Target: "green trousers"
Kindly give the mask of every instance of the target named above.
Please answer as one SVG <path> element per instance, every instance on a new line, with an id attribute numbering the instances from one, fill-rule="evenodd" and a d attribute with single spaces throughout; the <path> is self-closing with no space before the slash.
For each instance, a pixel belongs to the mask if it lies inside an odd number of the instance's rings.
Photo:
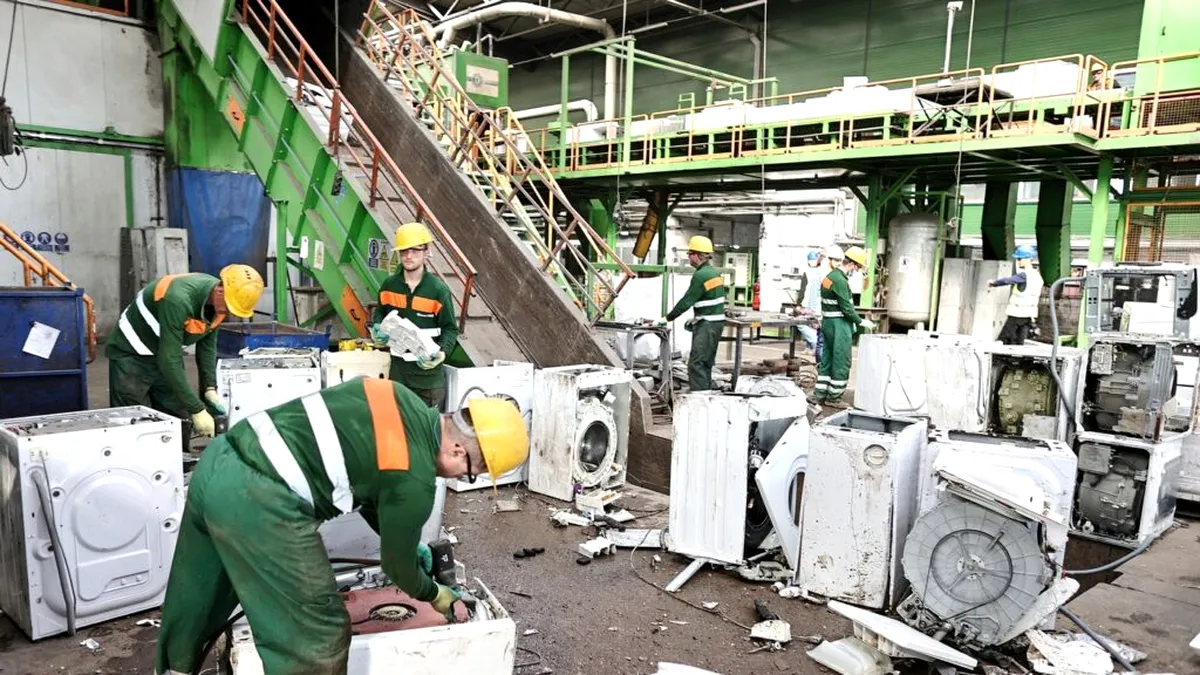
<path id="1" fill-rule="evenodd" d="M 194 674 L 200 670 L 201 651 L 223 628 L 239 601 L 249 622 L 266 675 L 342 675 L 346 672 L 351 628 L 311 507 L 280 481 L 248 467 L 222 436 L 208 446 L 192 476 L 167 589 L 157 647 L 156 672 Z"/>
<path id="2" fill-rule="evenodd" d="M 839 401 L 847 388 L 851 367 L 853 339 L 855 332 L 854 324 L 844 319 L 828 318 L 822 321 L 823 348 L 818 371 L 818 378 L 813 393 L 813 401 Z"/>
<path id="3" fill-rule="evenodd" d="M 152 357 L 130 355 L 114 356 L 109 359 L 109 407 L 118 407 L 136 405 L 144 405 L 164 413 L 186 420 L 190 417 L 183 404 L 161 375 L 156 360 Z"/>
<path id="4" fill-rule="evenodd" d="M 712 371 L 714 364 L 717 350 L 724 326 L 724 321 L 714 321 L 700 320 L 695 323 L 692 329 L 692 342 L 688 365 L 689 390 L 693 392 L 710 390 L 712 386 Z"/>
<path id="5" fill-rule="evenodd" d="M 446 410 L 445 393 L 446 395 L 444 368 L 443 364 L 429 371 L 421 370 L 412 362 L 406 362 L 401 358 L 392 357 L 389 369 L 389 379 L 404 385 L 416 394 L 429 406 L 443 412 Z"/>

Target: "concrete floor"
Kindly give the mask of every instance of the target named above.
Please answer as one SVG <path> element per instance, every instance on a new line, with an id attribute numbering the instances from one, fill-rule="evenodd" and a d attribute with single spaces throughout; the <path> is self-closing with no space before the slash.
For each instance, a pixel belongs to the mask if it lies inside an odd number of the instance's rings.
<path id="1" fill-rule="evenodd" d="M 744 582 L 724 571 L 705 569 L 674 597 L 654 589 L 637 576 L 663 586 L 687 563 L 684 559 L 668 554 L 626 550 L 583 567 L 576 564 L 575 548 L 589 536 L 581 528 L 553 529 L 547 516 L 554 501 L 528 493 L 522 488 L 503 488 L 496 494 L 486 490 L 449 496 L 444 521 L 461 540 L 455 554 L 496 593 L 517 621 L 518 645 L 537 653 L 518 651 L 519 675 L 552 671 L 559 674 L 654 673 L 658 661 L 680 662 L 729 675 L 761 675 L 768 672 L 812 675 L 825 672 L 804 654 L 810 646 L 796 640 L 783 651 L 750 653 L 754 646 L 738 623 L 754 622 L 753 600 L 762 599 L 792 625 L 793 636 L 818 635 L 835 640 L 851 633 L 848 623 L 825 608 L 778 597 L 765 585 Z M 1188 652 L 1185 645 L 1200 628 L 1200 596 L 1193 597 L 1200 586 L 1200 531 L 1184 521 L 1120 575 L 1108 575 L 1072 602 L 1072 608 L 1098 629 L 1151 654 L 1145 672 L 1200 673 L 1200 660 Z M 138 619 L 157 616 L 150 612 L 83 629 L 74 637 L 58 637 L 30 643 L 9 620 L 0 617 L 0 673 L 79 675 L 152 672 L 157 628 L 135 626 Z M 632 489 L 626 506 L 644 515 L 637 526 L 661 526 L 665 521 L 666 497 Z M 1068 550 L 1068 568 L 1077 568 L 1113 559 L 1120 551 L 1073 540 Z M 106 365 L 101 357 L 88 371 L 93 407 L 106 405 Z M 493 499 L 520 497 L 522 512 L 492 514 Z M 511 552 L 522 547 L 545 547 L 546 553 L 530 560 L 514 560 Z M 726 618 L 681 603 L 717 601 Z M 89 637 L 99 642 L 102 650 L 93 653 L 78 644 Z"/>

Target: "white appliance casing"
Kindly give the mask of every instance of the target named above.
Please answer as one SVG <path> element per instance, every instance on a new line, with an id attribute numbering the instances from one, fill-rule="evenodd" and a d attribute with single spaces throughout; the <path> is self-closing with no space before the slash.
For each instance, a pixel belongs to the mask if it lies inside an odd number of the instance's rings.
<path id="1" fill-rule="evenodd" d="M 929 416 L 934 426 L 955 428 L 972 423 L 970 418 L 963 419 L 963 400 L 976 400 L 980 389 L 979 374 L 981 370 L 976 346 L 982 343 L 971 336 L 913 331 L 906 335 L 865 334 L 860 339 L 856 363 L 854 408 L 876 415 Z M 951 377 L 956 384 L 954 388 L 930 386 L 926 383 L 941 382 L 941 377 Z"/>
<path id="2" fill-rule="evenodd" d="M 793 518 L 794 495 L 789 487 L 795 485 L 796 474 L 803 470 L 808 447 L 808 426 L 805 396 L 727 396 L 709 393 L 682 395 L 675 411 L 669 513 L 670 551 L 694 558 L 731 564 L 744 563 L 750 429 L 752 424 L 759 424 L 759 435 L 771 448 L 766 460 L 756 473 L 758 487 L 789 562 L 795 566 L 800 532 Z"/>
<path id="3" fill-rule="evenodd" d="M 529 490 L 564 501 L 573 500 L 577 491 L 598 488 L 612 489 L 625 483 L 633 378 L 628 370 L 600 365 L 579 365 L 541 369 L 535 372 L 531 446 L 528 468 Z M 586 435 L 594 431 L 607 439 L 608 450 L 602 466 L 595 472 L 588 472 L 579 461 L 579 449 Z M 606 390 L 608 402 L 600 401 L 586 392 Z"/>
<path id="4" fill-rule="evenodd" d="M 1029 343 L 1022 345 L 1004 345 L 1000 343 L 989 343 L 982 347 L 984 372 L 980 403 L 983 428 L 995 427 L 999 421 L 991 419 L 992 399 L 1001 384 L 1002 373 L 999 369 L 1003 360 L 1016 358 L 1024 362 L 1049 365 L 1052 349 L 1049 345 Z M 1084 369 L 1085 350 L 1060 346 L 1055 354 L 1055 365 L 1067 400 L 1072 402 L 1072 409 L 1078 405 L 1079 375 Z M 1075 432 L 1071 411 L 1063 402 L 1064 395 L 1059 395 L 1055 403 L 1056 410 L 1054 423 L 1055 435 L 1051 440 L 1070 442 Z"/>
<path id="5" fill-rule="evenodd" d="M 1097 443 L 1126 448 L 1135 448 L 1149 455 L 1149 459 L 1142 511 L 1139 518 L 1136 540 L 1124 540 L 1075 529 L 1073 533 L 1086 538 L 1101 541 L 1128 548 L 1134 548 L 1149 539 L 1155 538 L 1170 528 L 1175 516 L 1175 498 L 1182 460 L 1184 436 L 1178 436 L 1156 443 L 1105 434 L 1083 432 L 1077 437 L 1080 443 Z"/>
<path id="6" fill-rule="evenodd" d="M 878 416 L 857 411 L 845 411 L 829 417 L 812 429 L 802 502 L 802 542 L 797 577 L 798 585 L 809 592 L 867 607 L 881 608 L 893 606 L 902 596 L 906 584 L 901 569 L 901 552 L 906 536 L 916 516 L 918 473 L 929 426 L 923 419 Z"/>
<path id="7" fill-rule="evenodd" d="M 485 397 L 507 397 L 515 401 L 527 423 L 527 429 L 532 426 L 534 386 L 534 366 L 529 363 L 502 361 L 497 360 L 491 367 L 462 368 L 446 367 L 446 411 L 455 411 L 464 403 L 463 396 L 475 386 L 482 390 L 470 393 L 470 398 Z M 447 481 L 448 489 L 457 492 L 489 487 L 493 484 L 490 474 L 483 473 L 477 476 L 476 482 L 472 484 L 465 480 L 451 479 Z M 524 482 L 527 477 L 528 462 L 494 479 L 497 486 Z"/>
<path id="8" fill-rule="evenodd" d="M 322 380 L 324 387 L 331 387 L 359 377 L 371 379 L 388 379 L 391 358 L 389 352 L 377 350 L 353 350 L 340 352 L 321 352 L 321 360 Z"/>
<path id="9" fill-rule="evenodd" d="M 250 415 L 318 391 L 322 388 L 322 375 L 318 350 L 303 350 L 266 348 L 246 352 L 241 358 L 219 359 L 217 367 L 218 392 L 228 413 L 228 423 L 230 427 Z"/>
<path id="10" fill-rule="evenodd" d="M 36 484 L 46 487 L 75 597 L 76 627 L 85 627 L 162 605 L 184 504 L 181 422 L 177 419 L 141 406 L 3 420 L 0 424 L 0 545 L 0 607 L 33 640 L 67 631 L 67 612 L 50 535 L 49 517 L 42 509 Z"/>

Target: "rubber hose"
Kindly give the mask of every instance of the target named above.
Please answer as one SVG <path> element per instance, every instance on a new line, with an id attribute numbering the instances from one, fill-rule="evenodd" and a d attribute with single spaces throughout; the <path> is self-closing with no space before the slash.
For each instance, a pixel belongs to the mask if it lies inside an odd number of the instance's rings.
<path id="1" fill-rule="evenodd" d="M 1100 636 L 1089 626 L 1075 614 L 1065 607 L 1059 607 L 1058 611 L 1074 623 L 1086 634 L 1112 656 L 1112 657 L 1126 672 L 1135 673 L 1136 671 L 1133 667 L 1108 640 Z"/>
<path id="2" fill-rule="evenodd" d="M 74 636 L 76 632 L 76 598 L 72 583 L 69 575 L 67 563 L 58 532 L 56 519 L 52 509 L 49 493 L 49 488 L 44 475 L 39 473 L 34 473 L 33 477 L 40 504 L 48 527 L 61 589 L 67 613 L 67 632 L 69 636 Z"/>
<path id="3" fill-rule="evenodd" d="M 1113 570 L 1146 551 L 1155 539 L 1150 537 L 1131 552 L 1112 562 L 1101 566 L 1080 570 L 1063 570 L 1063 575 L 1078 576 L 1082 576 L 1105 572 Z"/>
<path id="4" fill-rule="evenodd" d="M 1059 345 L 1060 334 L 1055 300 L 1057 289 L 1067 284 L 1082 285 L 1083 279 L 1065 277 L 1057 280 L 1051 284 L 1049 292 L 1049 306 L 1053 336 L 1049 371 L 1057 387 L 1059 396 L 1067 411 L 1068 417 L 1072 423 L 1077 423 L 1074 402 L 1068 400 L 1066 392 L 1057 369 L 1057 363 L 1056 359 Z M 1085 310 L 1081 307 L 1081 314 Z"/>

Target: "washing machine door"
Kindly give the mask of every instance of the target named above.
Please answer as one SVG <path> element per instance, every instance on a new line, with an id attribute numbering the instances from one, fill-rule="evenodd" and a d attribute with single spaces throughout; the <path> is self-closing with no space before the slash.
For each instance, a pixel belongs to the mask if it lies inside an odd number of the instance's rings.
<path id="1" fill-rule="evenodd" d="M 799 475 L 805 472 L 808 457 L 810 428 L 806 417 L 798 417 L 772 449 L 763 463 L 755 473 L 755 480 L 773 526 L 780 539 L 783 550 L 790 567 L 795 570 L 799 562 L 800 522 L 798 489 L 803 489 L 798 481 Z"/>

